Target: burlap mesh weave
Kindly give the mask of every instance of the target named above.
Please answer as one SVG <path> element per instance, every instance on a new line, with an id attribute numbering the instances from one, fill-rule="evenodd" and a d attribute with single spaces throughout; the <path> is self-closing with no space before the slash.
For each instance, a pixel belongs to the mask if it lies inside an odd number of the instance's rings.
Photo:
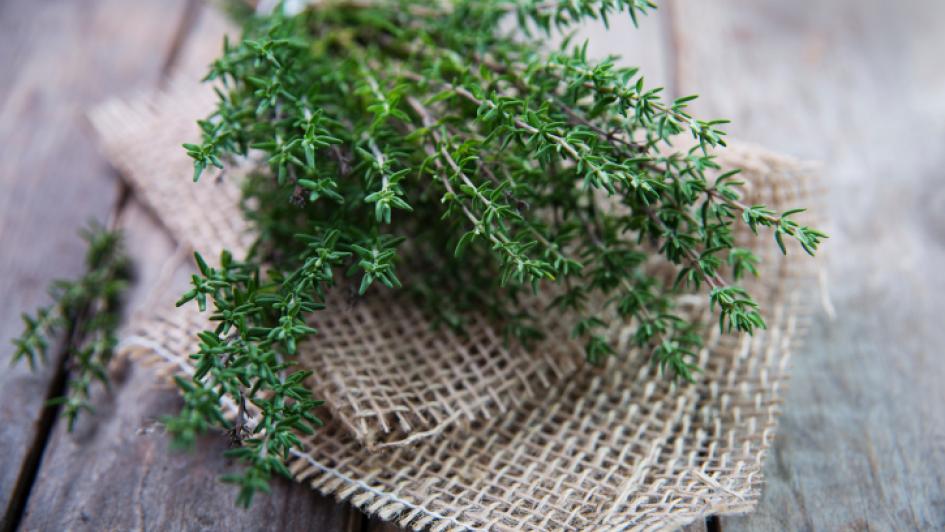
<path id="1" fill-rule="evenodd" d="M 711 328 L 697 362 L 704 370 L 693 384 L 674 384 L 657 374 L 644 355 L 633 350 L 599 370 L 580 363 L 580 350 L 567 342 L 564 326 L 545 316 L 551 341 L 532 352 L 507 347 L 485 320 L 476 320 L 465 338 L 431 328 L 421 312 L 393 293 L 380 293 L 352 306 L 338 296 L 316 324 L 322 333 L 300 353 L 301 364 L 316 371 L 316 395 L 328 401 L 327 425 L 294 451 L 290 466 L 297 479 L 404 526 L 441 530 L 466 529 L 585 530 L 673 528 L 703 515 L 748 511 L 760 494 L 762 461 L 773 434 L 791 348 L 804 332 L 813 262 L 793 248 L 784 259 L 768 238 L 757 240 L 742 234 L 743 245 L 757 248 L 764 261 L 761 280 L 747 283 L 764 310 L 769 328 L 752 336 L 722 336 Z M 253 240 L 237 206 L 239 192 L 232 178 L 191 180 L 191 165 L 179 144 L 196 138 L 195 118 L 206 114 L 212 102 L 206 90 L 182 84 L 164 92 L 106 105 L 92 115 L 108 156 L 179 241 L 210 256 L 227 247 L 238 256 Z M 810 204 L 815 183 L 804 164 L 752 147 L 732 145 L 719 156 L 723 166 L 744 168 L 750 202 L 764 202 L 776 208 Z M 191 372 L 188 354 L 196 351 L 195 333 L 207 326 L 206 318 L 190 307 L 176 310 L 160 307 L 127 345 L 140 347 L 147 357 L 164 361 L 172 371 Z M 694 315 L 707 313 L 704 296 L 681 302 Z M 619 332 L 622 343 L 632 330 L 632 323 Z"/>

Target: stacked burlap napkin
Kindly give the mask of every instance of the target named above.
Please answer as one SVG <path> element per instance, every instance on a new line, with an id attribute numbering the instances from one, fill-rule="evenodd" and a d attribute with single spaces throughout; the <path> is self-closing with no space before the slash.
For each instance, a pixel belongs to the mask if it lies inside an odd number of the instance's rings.
<path id="1" fill-rule="evenodd" d="M 760 495 L 762 462 L 773 437 L 790 354 L 804 331 L 814 263 L 795 248 L 783 259 L 771 241 L 740 234 L 741 245 L 755 247 L 764 260 L 762 277 L 747 284 L 764 309 L 769 328 L 752 336 L 724 336 L 711 328 L 697 362 L 704 370 L 693 384 L 676 384 L 658 375 L 645 354 L 626 348 L 628 354 L 597 370 L 581 362 L 581 350 L 567 341 L 567 328 L 552 314 L 544 318 L 550 341 L 531 352 L 508 346 L 485 320 L 474 320 L 467 337 L 432 328 L 423 313 L 395 292 L 380 292 L 352 305 L 339 295 L 317 319 L 318 337 L 300 351 L 300 364 L 313 370 L 316 396 L 327 400 L 326 426 L 293 451 L 289 466 L 297 480 L 408 528 L 437 530 L 490 529 L 560 530 L 661 529 L 684 525 L 704 515 L 749 511 Z M 195 122 L 213 107 L 213 94 L 205 87 L 179 81 L 164 91 L 104 104 L 91 115 L 108 155 L 141 200 L 152 208 L 179 243 L 215 258 L 224 247 L 239 256 L 254 238 L 238 207 L 239 189 L 235 174 L 191 182 L 192 166 L 179 144 L 198 139 Z M 741 167 L 749 184 L 747 201 L 779 207 L 811 204 L 815 183 L 808 166 L 758 148 L 734 143 L 718 157 L 724 167 Z M 196 333 L 208 326 L 207 318 L 192 307 L 175 309 L 171 299 L 157 307 L 123 345 L 179 374 L 193 372 L 188 354 L 196 351 Z M 703 297 L 680 302 L 693 316 L 708 313 Z M 613 331 L 625 345 L 633 324 L 624 324 Z"/>

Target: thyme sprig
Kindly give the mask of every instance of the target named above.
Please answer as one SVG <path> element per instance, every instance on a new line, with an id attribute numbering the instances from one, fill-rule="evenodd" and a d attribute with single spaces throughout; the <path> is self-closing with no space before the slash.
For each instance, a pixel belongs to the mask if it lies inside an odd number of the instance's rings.
<path id="1" fill-rule="evenodd" d="M 239 44 L 227 41 L 206 77 L 219 83 L 217 109 L 201 122 L 201 143 L 183 145 L 194 161 L 194 180 L 210 167 L 223 168 L 231 158 L 260 154 L 265 162 L 244 183 L 246 212 L 261 236 L 249 255 L 239 261 L 225 253 L 215 268 L 196 254 L 199 272 L 179 304 L 195 301 L 218 325 L 201 333 L 193 379 L 179 379 L 186 407 L 167 425 L 185 445 L 210 426 L 230 427 L 243 444 L 231 452 L 249 464 L 243 473 L 226 477 L 241 486 L 240 502 L 247 504 L 273 472 L 288 474 L 282 462 L 299 442 L 297 434 L 310 432 L 321 423 L 312 411 L 319 403 L 304 384 L 310 373 L 292 368 L 298 345 L 316 334 L 309 317 L 324 308 L 326 291 L 350 278 L 353 292 L 364 296 L 377 282 L 391 289 L 406 287 L 431 309 L 438 321 L 462 330 L 464 311 L 483 312 L 503 324 L 512 340 L 528 343 L 541 334 L 519 303 L 526 292 L 553 291 L 550 311 L 578 316 L 572 334 L 584 342 L 587 360 L 597 364 L 617 351 L 608 329 L 613 319 L 635 323 L 633 345 L 647 351 L 664 372 L 692 381 L 701 325 L 688 321 L 674 308 L 674 296 L 684 291 L 704 291 L 723 331 L 750 332 L 765 326 L 758 303 L 738 282 L 747 274 L 757 275 L 759 259 L 751 250 L 735 246 L 734 226 L 744 223 L 753 231 L 769 229 L 783 252 L 790 237 L 812 255 L 826 234 L 793 221 L 797 208 L 779 214 L 762 205 L 743 204 L 736 170 L 721 169 L 712 152 L 725 146 L 724 120 L 698 120 L 686 111 L 695 95 L 664 102 L 661 88 L 648 87 L 638 69 L 618 67 L 616 58 L 590 60 L 585 46 L 565 41 L 559 50 L 544 51 L 536 36 L 567 28 L 583 20 L 629 16 L 634 20 L 656 7 L 650 0 L 458 0 L 446 6 L 436 2 L 404 1 L 323 3 L 290 17 L 281 11 L 251 19 Z M 656 254 L 674 267 L 675 283 L 655 275 L 647 265 Z M 240 405 L 235 423 L 225 421 L 221 402 Z M 507 16 L 518 20 L 517 34 L 502 30 Z M 396 272 L 406 264 L 415 274 L 403 283 Z M 252 421 L 245 418 L 247 400 L 260 412 Z M 682 134 L 693 138 L 692 148 L 678 149 Z"/>
<path id="2" fill-rule="evenodd" d="M 32 369 L 36 369 L 38 363 L 48 363 L 50 349 L 59 335 L 66 334 L 65 357 L 66 382 L 64 395 L 50 400 L 48 404 L 61 406 L 61 415 L 66 418 L 70 432 L 82 411 L 94 411 L 90 401 L 94 382 L 109 387 L 108 366 L 115 353 L 122 298 L 131 277 L 130 261 L 124 252 L 120 232 L 108 230 L 97 224 L 92 223 L 79 233 L 87 244 L 85 261 L 86 271 L 79 279 L 54 281 L 49 291 L 53 303 L 36 311 L 33 315 L 23 314 L 24 329 L 21 336 L 13 340 L 15 347 L 11 362 L 16 363 L 25 360 Z"/>

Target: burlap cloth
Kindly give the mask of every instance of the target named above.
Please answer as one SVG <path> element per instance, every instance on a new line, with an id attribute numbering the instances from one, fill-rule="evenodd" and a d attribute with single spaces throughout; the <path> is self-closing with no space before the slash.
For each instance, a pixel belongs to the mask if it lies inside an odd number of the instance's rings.
<path id="1" fill-rule="evenodd" d="M 395 293 L 378 293 L 355 305 L 336 300 L 316 320 L 321 334 L 300 353 L 301 364 L 315 371 L 316 396 L 327 400 L 326 425 L 291 454 L 290 468 L 297 480 L 399 524 L 417 529 L 636 530 L 675 528 L 704 515 L 743 512 L 752 509 L 760 495 L 762 463 L 773 436 L 790 353 L 805 330 L 815 263 L 794 248 L 783 259 L 768 236 L 756 240 L 741 232 L 742 244 L 757 248 L 764 261 L 761 280 L 747 283 L 763 307 L 769 328 L 752 336 L 724 336 L 710 328 L 698 362 L 704 370 L 693 384 L 676 384 L 658 375 L 644 354 L 634 351 L 598 370 L 582 363 L 580 350 L 570 344 L 553 316 L 545 317 L 551 340 L 531 353 L 508 347 L 485 320 L 475 320 L 467 337 L 430 327 L 422 312 Z M 192 166 L 179 144 L 197 139 L 195 119 L 206 115 L 214 100 L 208 88 L 178 81 L 165 90 L 104 104 L 92 113 L 92 121 L 102 137 L 104 150 L 140 199 L 152 208 L 179 243 L 214 257 L 225 247 L 239 256 L 253 239 L 238 207 L 239 190 L 233 175 L 191 181 Z M 749 183 L 747 200 L 781 207 L 812 204 L 818 191 L 809 166 L 755 147 L 734 143 L 719 155 L 724 167 L 741 167 Z M 173 372 L 190 373 L 196 333 L 208 325 L 193 306 L 175 310 L 169 293 L 123 342 L 131 350 Z M 693 314 L 707 313 L 703 296 L 681 302 Z M 616 331 L 625 345 L 633 324 Z"/>

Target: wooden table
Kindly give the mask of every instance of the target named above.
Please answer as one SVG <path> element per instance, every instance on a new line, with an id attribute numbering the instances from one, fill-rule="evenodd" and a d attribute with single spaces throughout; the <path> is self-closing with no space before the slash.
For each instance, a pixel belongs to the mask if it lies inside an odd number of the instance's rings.
<path id="1" fill-rule="evenodd" d="M 829 300 L 836 317 L 822 311 L 806 346 L 797 353 L 778 438 L 765 470 L 767 483 L 759 510 L 747 516 L 711 518 L 693 529 L 728 530 L 945 528 L 945 211 L 945 3 L 934 0 L 795 0 L 671 0 L 636 33 L 596 34 L 595 48 L 620 51 L 676 95 L 698 91 L 706 95 L 694 106 L 698 116 L 731 118 L 733 135 L 806 159 L 821 160 L 830 184 L 831 239 L 827 246 Z M 129 312 L 146 305 L 145 294 L 175 246 L 158 223 L 126 190 L 99 153 L 83 112 L 106 97 L 160 84 L 173 68 L 206 58 L 205 36 L 221 30 L 221 19 L 196 0 L 8 0 L 0 4 L 0 291 L 0 343 L 19 334 L 19 315 L 46 301 L 44 288 L 51 279 L 80 274 L 83 250 L 74 230 L 88 218 L 119 217 L 139 267 L 139 280 L 131 295 Z M 156 386 L 151 369 L 132 364 L 119 370 L 113 394 L 97 398 L 98 411 L 70 435 L 43 404 L 63 386 L 60 363 L 34 374 L 19 366 L 0 373 L 0 508 L 4 512 L 1 530 L 148 530 L 380 530 L 390 527 L 285 480 L 247 511 L 233 508 L 234 491 L 215 479 L 230 467 L 220 456 L 223 437 L 207 436 L 194 454 L 170 454 L 157 417 L 177 408 L 175 392 Z"/>

